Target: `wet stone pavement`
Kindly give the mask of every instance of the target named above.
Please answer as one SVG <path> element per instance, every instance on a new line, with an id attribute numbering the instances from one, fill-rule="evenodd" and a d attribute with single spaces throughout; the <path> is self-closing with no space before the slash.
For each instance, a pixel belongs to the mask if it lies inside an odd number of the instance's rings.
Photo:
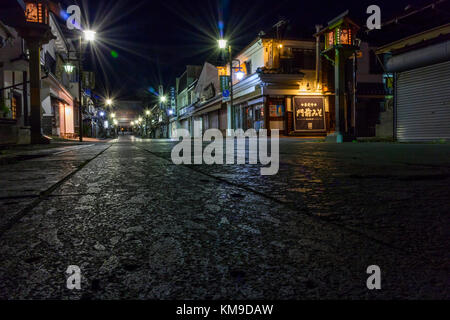
<path id="1" fill-rule="evenodd" d="M 95 144 L 53 155 L 0 166 L 0 299 L 331 299 L 449 298 L 449 260 L 450 219 L 449 215 L 450 145 L 380 144 L 342 144 L 306 143 L 296 139 L 280 140 L 280 170 L 277 176 L 260 176 L 260 165 L 209 166 L 205 165 L 174 165 L 170 159 L 170 152 L 175 142 L 166 140 L 141 140 L 130 137 L 122 137 L 111 143 Z M 371 291 L 366 288 L 366 268 L 371 265 L 379 265 L 382 273 L 382 290 Z M 82 277 L 81 290 L 66 289 L 66 270 L 69 265 L 79 265 Z"/>

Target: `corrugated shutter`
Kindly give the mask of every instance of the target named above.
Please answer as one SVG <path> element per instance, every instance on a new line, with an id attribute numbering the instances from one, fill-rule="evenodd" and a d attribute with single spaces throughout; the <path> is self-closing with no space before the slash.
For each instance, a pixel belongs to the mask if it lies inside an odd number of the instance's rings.
<path id="1" fill-rule="evenodd" d="M 397 86 L 397 139 L 400 141 L 432 141 L 442 139 L 450 140 L 450 61 L 446 62 L 398 73 Z"/>

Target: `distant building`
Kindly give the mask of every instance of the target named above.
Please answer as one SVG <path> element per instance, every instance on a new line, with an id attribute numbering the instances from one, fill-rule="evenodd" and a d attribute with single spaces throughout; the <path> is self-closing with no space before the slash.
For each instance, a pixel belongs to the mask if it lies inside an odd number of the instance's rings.
<path id="1" fill-rule="evenodd" d="M 169 132 L 173 133 L 175 128 L 183 128 L 188 130 L 192 130 L 193 124 L 191 117 L 194 110 L 194 106 L 197 101 L 194 90 L 202 70 L 202 66 L 192 65 L 188 65 L 182 75 L 179 76 L 176 80 L 176 111 L 171 120 Z"/>
<path id="2" fill-rule="evenodd" d="M 379 39 L 380 45 L 377 50 L 377 54 L 384 63 L 385 72 L 384 77 L 386 88 L 390 93 L 386 100 L 386 106 L 390 106 L 382 115 L 391 122 L 391 126 L 384 128 L 385 134 L 393 135 L 398 141 L 429 141 L 450 140 L 450 29 L 448 12 L 450 12 L 450 1 L 441 0 L 419 8 L 410 7 L 404 12 L 383 24 L 381 30 L 372 32 L 371 37 Z"/>
<path id="3" fill-rule="evenodd" d="M 118 120 L 119 126 L 128 128 L 131 127 L 131 122 L 135 121 L 142 113 L 144 108 L 142 102 L 138 100 L 119 100 L 114 102 L 114 108 L 116 115 L 116 119 Z"/>
<path id="4" fill-rule="evenodd" d="M 186 78 L 187 72 L 177 79 L 177 118 L 173 118 L 173 127 L 185 128 L 194 135 L 194 128 L 199 128 L 200 132 L 213 128 L 219 129 L 226 135 L 232 129 L 279 130 L 283 135 L 324 136 L 335 130 L 334 101 L 334 72 L 331 62 L 316 51 L 324 46 L 313 37 L 306 39 L 297 39 L 293 37 L 276 37 L 272 29 L 272 33 L 262 33 L 242 50 L 233 56 L 233 107 L 223 95 L 222 83 L 229 74 L 229 65 L 216 67 L 206 62 L 200 70 L 196 65 L 189 82 L 179 79 Z M 347 89 L 346 122 L 346 131 L 354 135 L 357 131 L 362 136 L 375 136 L 380 104 L 384 102 L 385 95 L 383 84 L 382 68 L 377 68 L 373 47 L 362 41 L 360 54 L 356 57 L 355 70 L 359 90 L 355 91 L 358 103 L 353 108 L 353 84 L 349 83 Z M 349 60 L 348 73 L 353 79 L 353 62 Z"/>

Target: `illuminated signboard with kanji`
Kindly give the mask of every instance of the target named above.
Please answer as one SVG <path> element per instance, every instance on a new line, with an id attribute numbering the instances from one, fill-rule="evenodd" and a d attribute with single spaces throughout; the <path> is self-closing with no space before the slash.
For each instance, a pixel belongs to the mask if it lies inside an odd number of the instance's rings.
<path id="1" fill-rule="evenodd" d="M 49 13 L 47 1 L 41 0 L 26 0 L 25 3 L 26 7 L 25 12 L 24 11 L 25 15 L 26 22 L 31 23 L 35 23 L 48 25 L 49 23 Z"/>
<path id="2" fill-rule="evenodd" d="M 322 97 L 294 97 L 294 123 L 296 131 L 325 131 L 325 119 L 324 102 Z"/>

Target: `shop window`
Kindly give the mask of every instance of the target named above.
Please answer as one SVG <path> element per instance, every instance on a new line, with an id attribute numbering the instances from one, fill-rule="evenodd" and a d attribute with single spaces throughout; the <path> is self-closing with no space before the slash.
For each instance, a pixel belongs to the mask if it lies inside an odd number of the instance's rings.
<path id="1" fill-rule="evenodd" d="M 15 96 L 12 98 L 11 105 L 11 111 L 12 117 L 13 119 L 17 119 L 18 117 L 17 99 Z"/>
<path id="2" fill-rule="evenodd" d="M 252 65 L 251 60 L 246 61 L 244 62 L 246 71 L 247 76 L 248 75 L 252 74 Z"/>
<path id="3" fill-rule="evenodd" d="M 264 107 L 261 105 L 255 107 L 255 129 L 258 130 L 260 129 L 264 129 Z"/>

